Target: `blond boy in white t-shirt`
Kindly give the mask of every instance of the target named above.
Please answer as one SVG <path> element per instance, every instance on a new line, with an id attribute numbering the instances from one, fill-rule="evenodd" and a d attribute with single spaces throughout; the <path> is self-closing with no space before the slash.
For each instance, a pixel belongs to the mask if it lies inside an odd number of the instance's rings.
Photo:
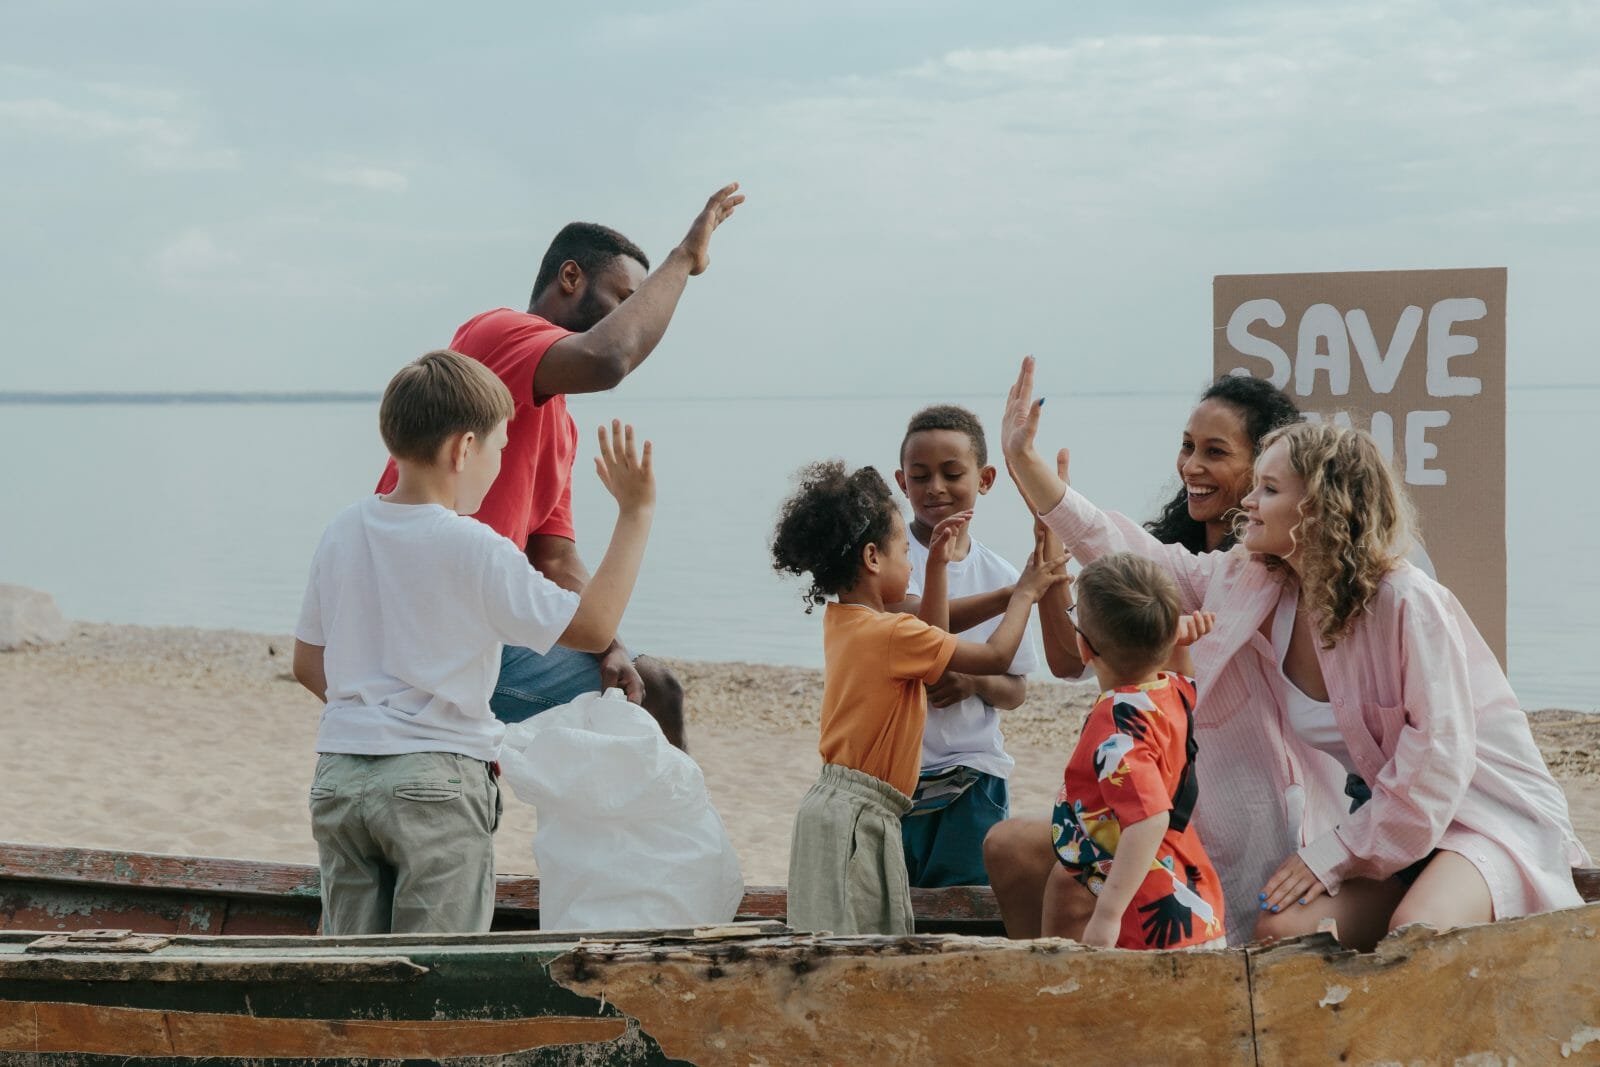
<path id="1" fill-rule="evenodd" d="M 504 728 L 488 710 L 504 642 L 543 651 L 555 644 L 597 653 L 610 646 L 636 579 L 655 506 L 650 443 L 636 452 L 632 427 L 601 428 L 597 471 L 620 508 L 609 550 L 581 597 L 544 579 L 510 540 L 471 518 L 498 473 L 514 403 L 504 384 L 481 364 L 455 352 L 436 350 L 403 368 L 388 385 L 379 410 L 380 431 L 400 470 L 393 492 L 364 498 L 335 517 L 317 548 L 295 636 L 294 676 L 325 703 L 317 744 L 319 760 L 309 796 L 314 836 L 318 845 L 325 934 L 475 932 L 489 929 L 494 907 L 493 833 L 501 810 L 494 768 Z"/>

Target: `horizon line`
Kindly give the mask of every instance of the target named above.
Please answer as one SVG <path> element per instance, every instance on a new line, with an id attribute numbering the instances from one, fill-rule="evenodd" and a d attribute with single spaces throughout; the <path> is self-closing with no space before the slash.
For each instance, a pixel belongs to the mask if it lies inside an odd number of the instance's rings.
<path id="1" fill-rule="evenodd" d="M 381 392 L 326 390 L 290 391 L 219 390 L 175 391 L 0 391 L 0 405 L 89 405 L 371 403 L 381 400 Z M 927 396 L 943 396 L 947 393 L 898 392 L 871 394 L 847 393 L 811 394 L 718 394 L 629 397 L 632 402 L 658 403 L 680 401 L 704 402 L 723 401 L 815 400 L 820 401 L 894 399 Z M 1190 389 L 1148 389 L 1114 388 L 1073 391 L 1073 396 L 1094 397 L 1189 395 Z M 1507 393 L 1567 390 L 1600 390 L 1600 382 L 1526 384 L 1506 385 Z M 964 393 L 969 398 L 1003 398 L 1003 393 Z"/>

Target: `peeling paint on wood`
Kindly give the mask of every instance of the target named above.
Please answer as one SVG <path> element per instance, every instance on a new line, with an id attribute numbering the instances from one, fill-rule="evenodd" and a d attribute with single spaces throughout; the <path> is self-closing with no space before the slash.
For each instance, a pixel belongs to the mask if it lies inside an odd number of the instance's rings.
<path id="1" fill-rule="evenodd" d="M 1067 941 L 1018 942 L 964 937 L 826 938 L 791 936 L 738 945 L 586 944 L 551 963 L 550 975 L 570 988 L 618 1006 L 659 1042 L 664 1053 L 700 1064 L 801 1063 L 923 1064 L 940 1062 L 1061 1063 L 1079 1059 L 1089 1049 L 1097 1062 L 1254 1064 L 1244 953 L 1096 952 Z"/>
<path id="2" fill-rule="evenodd" d="M 313 938 L 318 908 L 314 867 L 0 844 L 0 998 L 0 1039 L 21 1041 L 16 1028 L 55 1018 L 64 1034 L 88 1017 L 126 1021 L 104 1031 L 111 1041 L 160 1019 L 163 1031 L 196 1020 L 267 1042 L 361 1026 L 377 1033 L 450 1033 L 523 1040 L 513 1024 L 537 1024 L 522 1052 L 466 1052 L 508 1065 L 668 1062 L 662 1053 L 701 1063 L 879 1063 L 999 1060 L 1006 1067 L 1092 1058 L 1105 1062 L 1301 1063 L 1306 1062 L 1600 1063 L 1600 905 L 1435 935 L 1411 929 L 1364 956 L 1341 949 L 1324 935 L 1270 947 L 1210 953 L 1098 953 L 1066 941 L 1011 942 L 983 937 L 819 938 L 795 935 L 775 923 L 704 931 L 622 931 L 584 936 L 552 931 L 428 937 Z M 121 926 L 172 940 L 148 956 L 26 954 L 37 933 Z M 915 891 L 919 928 L 968 932 L 999 927 L 992 894 L 982 889 Z M 537 926 L 538 881 L 509 877 L 499 882 L 497 931 Z M 754 888 L 740 914 L 779 919 L 786 904 L 782 889 Z M 590 1027 L 568 1044 L 540 1045 L 568 1022 Z M 239 1037 L 244 1053 L 204 1053 L 249 1061 L 273 1055 Z M 1585 897 L 1600 895 L 1600 872 L 1577 873 Z M 444 1052 L 382 1053 L 426 1061 Z M 77 1051 L 49 1063 L 78 1064 Z M 117 1044 L 113 1055 L 144 1055 Z"/>
<path id="3" fill-rule="evenodd" d="M 438 1059 L 449 1057 L 508 1055 L 550 1046 L 610 1042 L 623 1036 L 628 1024 L 621 1018 L 546 1017 L 510 1020 L 389 1020 L 291 1019 L 136 1009 L 77 1004 L 20 1003 L 0 1001 L 0 1052 L 74 1053 L 137 1056 L 313 1057 L 320 1056 Z"/>
<path id="4" fill-rule="evenodd" d="M 1339 947 L 1324 934 L 1249 952 L 1259 1062 L 1266 1067 L 1305 1063 L 1308 1057 L 1347 1063 L 1479 1062 L 1472 1057 L 1492 1056 L 1484 1062 L 1548 1063 L 1568 1055 L 1575 1062 L 1600 1063 L 1600 1044 L 1573 1042 L 1573 1036 L 1600 1022 L 1600 906 L 1592 906 L 1436 934 L 1425 927 L 1410 927 L 1381 942 L 1374 953 L 1360 954 Z"/>
<path id="5" fill-rule="evenodd" d="M 182 983 L 200 981 L 270 983 L 334 983 L 406 982 L 428 971 L 404 957 L 329 957 L 307 956 L 192 958 L 159 956 L 141 957 L 83 954 L 61 956 L 27 954 L 0 958 L 0 981 L 89 981 Z"/>

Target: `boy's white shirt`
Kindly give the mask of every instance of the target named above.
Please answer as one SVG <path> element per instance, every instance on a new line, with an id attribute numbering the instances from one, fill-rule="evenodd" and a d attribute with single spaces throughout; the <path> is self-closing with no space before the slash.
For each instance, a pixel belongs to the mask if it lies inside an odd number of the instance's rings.
<path id="1" fill-rule="evenodd" d="M 427 751 L 455 752 L 488 762 L 496 759 L 505 727 L 490 712 L 489 703 L 499 672 L 503 642 L 547 652 L 575 616 L 579 598 L 540 575 L 513 542 L 484 524 L 438 505 L 392 504 L 374 494 L 345 509 L 330 523 L 316 551 L 295 637 L 324 648 L 324 667 L 328 688 L 316 748 L 319 753 L 386 755 Z"/>
<path id="2" fill-rule="evenodd" d="M 962 766 L 1008 779 L 1016 762 L 1004 751 L 999 712 L 976 695 L 944 709 L 929 706 L 922 744 L 922 773 Z M 948 599 L 986 593 L 1017 582 L 1019 570 L 970 535 L 970 550 L 963 560 L 946 565 Z M 1008 673 L 1027 676 L 1038 668 L 1039 662 L 1033 639 L 1033 624 L 1031 620 Z M 909 544 L 912 572 L 907 594 L 921 597 L 926 572 L 927 549 L 913 537 Z M 998 615 L 958 634 L 963 640 L 985 642 L 998 627 L 1002 618 Z"/>

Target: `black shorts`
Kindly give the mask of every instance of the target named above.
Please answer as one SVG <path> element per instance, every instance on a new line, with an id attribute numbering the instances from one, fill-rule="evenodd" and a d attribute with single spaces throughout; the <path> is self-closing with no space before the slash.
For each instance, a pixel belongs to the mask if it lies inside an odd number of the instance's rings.
<path id="1" fill-rule="evenodd" d="M 1348 774 L 1345 787 L 1345 794 L 1351 799 L 1350 812 L 1354 813 L 1371 798 L 1371 790 L 1360 777 L 1354 774 Z M 1439 849 L 1434 849 L 1426 856 L 1396 872 L 1392 877 L 1408 887 L 1414 884 L 1422 872 L 1438 853 Z"/>

